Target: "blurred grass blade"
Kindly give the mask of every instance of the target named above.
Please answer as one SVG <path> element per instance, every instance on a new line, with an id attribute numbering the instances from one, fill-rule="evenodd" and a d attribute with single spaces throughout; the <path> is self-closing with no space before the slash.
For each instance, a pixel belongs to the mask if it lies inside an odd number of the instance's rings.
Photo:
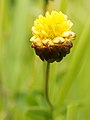
<path id="1" fill-rule="evenodd" d="M 30 109 L 27 113 L 27 114 L 30 118 L 30 119 L 34 120 L 38 119 L 39 120 L 51 120 L 52 118 L 52 117 L 48 110 L 47 109 L 39 108 L 37 105 L 36 109 L 34 108 L 35 109 Z"/>
<path id="2" fill-rule="evenodd" d="M 2 74 L 3 68 L 2 64 L 3 58 L 3 40 L 4 42 L 3 35 L 3 29 L 4 23 L 3 25 L 4 21 L 3 23 L 4 19 L 5 5 L 5 0 L 0 0 L 0 108 L 1 110 L 4 104 L 4 96 L 3 85 L 3 81 Z"/>
<path id="3" fill-rule="evenodd" d="M 74 104 L 70 105 L 68 105 L 67 111 L 66 120 L 78 120 L 78 106 Z"/>
<path id="4" fill-rule="evenodd" d="M 89 47 L 90 43 L 90 40 L 89 42 L 90 36 L 90 17 L 89 17 L 85 25 L 84 29 L 82 33 L 79 41 L 76 47 L 76 49 L 74 53 L 73 52 L 73 57 L 71 61 L 71 64 L 69 66 L 68 71 L 63 81 L 61 88 L 59 88 L 58 93 L 58 95 L 56 101 L 56 107 L 59 108 L 60 108 L 61 105 L 64 100 L 65 99 L 68 92 L 78 73 L 80 70 L 80 68 L 83 63 L 84 55 L 86 54 L 88 46 L 89 48 L 90 46 Z"/>
<path id="5" fill-rule="evenodd" d="M 0 0 L 0 43 L 1 45 L 2 36 L 3 34 L 2 35 L 3 31 L 3 27 L 4 15 L 5 4 L 5 0 Z"/>
<path id="6" fill-rule="evenodd" d="M 13 83 L 10 85 L 13 87 L 11 88 L 15 87 L 11 85 L 15 85 L 17 84 L 17 79 L 18 81 L 21 70 L 21 66 L 24 46 L 25 46 L 25 41 L 27 37 L 26 36 L 27 28 L 28 16 L 29 0 L 20 0 L 18 1 L 17 2 L 15 11 L 14 22 L 13 20 L 13 25 L 11 33 L 11 38 L 8 42 L 8 46 L 7 51 L 8 49 L 7 57 L 8 58 L 6 58 L 8 62 L 7 63 L 7 70 L 8 80 Z M 17 90 L 18 86 L 18 84 L 16 88 Z"/>

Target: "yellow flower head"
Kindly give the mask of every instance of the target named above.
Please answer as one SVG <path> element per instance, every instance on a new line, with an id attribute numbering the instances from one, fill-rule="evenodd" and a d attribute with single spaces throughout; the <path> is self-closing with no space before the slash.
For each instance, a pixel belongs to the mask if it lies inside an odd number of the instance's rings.
<path id="1" fill-rule="evenodd" d="M 60 10 L 60 12 L 52 11 L 51 14 L 48 12 L 46 12 L 45 16 L 40 15 L 38 19 L 35 20 L 34 25 L 32 28 L 32 32 L 33 36 L 30 40 L 32 43 L 32 47 L 35 48 L 36 53 L 43 61 L 44 59 L 47 60 L 49 62 L 60 61 L 64 56 L 70 52 L 70 48 L 72 47 L 72 40 L 75 39 L 75 33 L 71 31 L 71 28 L 73 24 L 70 20 L 68 20 L 67 16 L 62 13 Z"/>

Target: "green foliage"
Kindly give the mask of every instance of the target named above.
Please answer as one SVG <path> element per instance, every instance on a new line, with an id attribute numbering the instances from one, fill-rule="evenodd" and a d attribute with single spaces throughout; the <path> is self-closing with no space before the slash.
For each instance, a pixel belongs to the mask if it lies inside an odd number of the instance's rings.
<path id="1" fill-rule="evenodd" d="M 90 33 L 90 10 L 89 3 L 90 5 L 90 0 L 64 0 L 58 1 L 60 0 L 54 0 L 49 2 L 49 10 L 50 8 L 50 4 L 52 9 L 57 9 L 67 13 L 70 18 L 74 24 L 73 29 L 77 35 L 77 40 L 73 41 L 74 45 L 69 55 L 63 59 L 60 63 L 52 63 L 50 68 L 49 95 L 50 100 L 54 107 L 54 108 L 51 112 L 48 106 L 44 94 L 44 72 L 45 64 L 35 55 L 34 51 L 31 47 L 29 40 L 32 35 L 31 33 L 31 29 L 33 22 L 39 14 L 43 14 L 45 10 L 45 0 L 0 0 L 0 120 L 11 120 L 9 119 L 16 120 L 37 120 L 35 119 L 42 120 L 90 120 L 90 93 L 89 95 L 90 87 L 90 56 L 89 54 L 90 50 L 90 41 L 89 43 L 90 36 L 89 31 Z M 54 8 L 52 7 L 54 3 Z"/>

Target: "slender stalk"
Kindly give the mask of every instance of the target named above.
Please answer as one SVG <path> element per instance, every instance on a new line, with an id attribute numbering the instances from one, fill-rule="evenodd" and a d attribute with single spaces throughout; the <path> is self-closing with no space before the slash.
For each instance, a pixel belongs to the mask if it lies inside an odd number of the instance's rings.
<path id="1" fill-rule="evenodd" d="M 44 11 L 44 15 L 46 13 L 47 9 L 48 1 L 50 0 L 45 0 L 43 11 Z"/>
<path id="2" fill-rule="evenodd" d="M 49 90 L 48 86 L 49 88 L 49 73 L 50 67 L 50 63 L 47 62 L 46 72 L 45 81 L 45 96 L 48 104 L 51 109 L 52 109 L 52 105 L 50 101 L 48 93 L 49 93 L 48 89 Z"/>

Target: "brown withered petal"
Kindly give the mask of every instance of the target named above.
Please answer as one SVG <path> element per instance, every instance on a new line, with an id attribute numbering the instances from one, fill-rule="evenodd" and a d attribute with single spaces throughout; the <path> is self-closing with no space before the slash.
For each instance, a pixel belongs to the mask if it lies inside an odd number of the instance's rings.
<path id="1" fill-rule="evenodd" d="M 64 58 L 62 57 L 64 57 L 68 54 L 70 53 L 70 49 L 73 45 L 71 41 L 64 41 L 64 42 L 59 44 L 55 44 L 52 46 L 42 46 L 44 47 L 33 46 L 37 55 L 41 58 L 42 61 L 46 60 L 47 62 L 51 63 L 55 61 L 59 62 L 60 61 Z"/>

